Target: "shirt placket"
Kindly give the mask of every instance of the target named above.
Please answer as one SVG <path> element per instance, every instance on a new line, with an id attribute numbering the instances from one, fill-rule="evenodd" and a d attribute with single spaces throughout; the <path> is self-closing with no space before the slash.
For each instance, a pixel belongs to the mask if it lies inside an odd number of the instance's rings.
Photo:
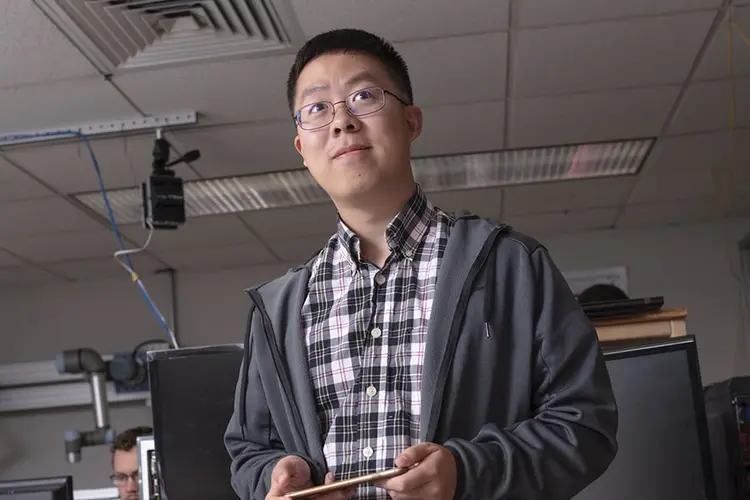
<path id="1" fill-rule="evenodd" d="M 383 422 L 386 417 L 387 393 L 388 347 L 387 329 L 384 322 L 387 303 L 387 286 L 389 277 L 387 269 L 377 270 L 373 265 L 368 265 L 370 284 L 371 282 L 370 319 L 366 329 L 365 340 L 365 347 L 362 357 L 358 391 L 360 406 L 359 439 L 360 446 L 359 455 L 361 465 L 360 474 L 372 473 L 383 469 L 386 457 L 385 438 L 382 434 Z M 376 492 L 372 487 L 366 487 L 370 494 Z"/>

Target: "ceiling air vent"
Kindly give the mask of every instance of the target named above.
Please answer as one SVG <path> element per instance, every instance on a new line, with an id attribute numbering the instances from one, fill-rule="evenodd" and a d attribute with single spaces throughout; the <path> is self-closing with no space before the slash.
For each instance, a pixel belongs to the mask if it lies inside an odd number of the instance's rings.
<path id="1" fill-rule="evenodd" d="M 286 0 L 34 0 L 48 16 L 88 57 L 102 72 L 109 73 L 125 70 L 255 55 L 262 56 L 289 50 L 305 38 L 293 14 L 293 10 Z"/>

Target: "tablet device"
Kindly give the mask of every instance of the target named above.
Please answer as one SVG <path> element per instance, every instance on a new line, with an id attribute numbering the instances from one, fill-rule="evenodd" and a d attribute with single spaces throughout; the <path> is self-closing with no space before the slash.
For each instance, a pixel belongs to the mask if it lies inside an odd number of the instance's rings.
<path id="1" fill-rule="evenodd" d="M 399 468 L 397 467 L 379 472 L 339 481 L 335 481 L 329 484 L 317 486 L 310 488 L 286 494 L 284 498 L 302 499 L 321 494 L 341 489 L 344 489 L 361 484 L 394 477 L 402 474 L 409 470 L 408 468 Z"/>

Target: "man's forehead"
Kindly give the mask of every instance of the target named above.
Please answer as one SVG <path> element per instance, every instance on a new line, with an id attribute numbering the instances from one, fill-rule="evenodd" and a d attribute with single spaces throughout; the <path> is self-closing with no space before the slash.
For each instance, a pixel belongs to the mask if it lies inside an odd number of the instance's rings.
<path id="1" fill-rule="evenodd" d="M 128 451 L 120 450 L 115 451 L 113 458 L 113 466 L 116 472 L 131 472 L 138 469 L 138 458 L 136 450 L 134 449 Z"/>
<path id="2" fill-rule="evenodd" d="M 326 54 L 313 59 L 302 71 L 298 79 L 296 97 L 297 101 L 304 99 L 315 93 L 331 89 L 332 85 L 352 88 L 365 82 L 384 85 L 389 82 L 388 74 L 380 61 L 374 57 L 365 54 L 349 53 L 343 54 Z"/>

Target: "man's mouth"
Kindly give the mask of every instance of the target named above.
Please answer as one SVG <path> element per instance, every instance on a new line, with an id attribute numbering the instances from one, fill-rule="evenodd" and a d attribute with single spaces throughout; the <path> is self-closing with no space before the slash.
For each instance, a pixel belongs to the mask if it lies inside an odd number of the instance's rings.
<path id="1" fill-rule="evenodd" d="M 368 150 L 372 148 L 370 146 L 362 145 L 352 145 L 340 149 L 336 151 L 333 158 L 335 159 L 343 157 L 354 154 L 357 154 Z"/>

